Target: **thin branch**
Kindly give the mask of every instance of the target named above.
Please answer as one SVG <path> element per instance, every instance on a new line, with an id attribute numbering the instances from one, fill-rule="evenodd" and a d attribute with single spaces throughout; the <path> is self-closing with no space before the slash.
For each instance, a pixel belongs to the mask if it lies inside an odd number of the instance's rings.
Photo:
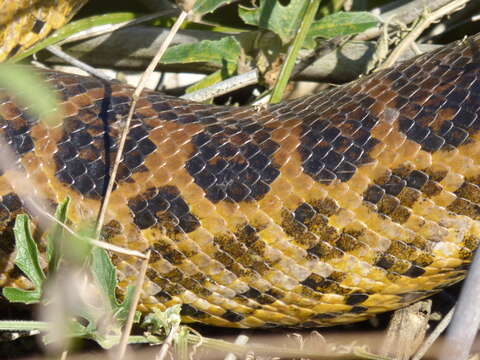
<path id="1" fill-rule="evenodd" d="M 129 310 L 127 320 L 120 339 L 119 347 L 117 355 L 117 359 L 121 360 L 124 357 L 128 343 L 128 339 L 133 325 L 137 305 L 139 301 L 142 290 L 142 286 L 145 278 L 148 265 L 151 253 L 151 250 L 147 250 L 146 257 L 142 262 L 141 267 L 137 280 L 135 284 L 135 288 Z"/>
<path id="2" fill-rule="evenodd" d="M 241 88 L 258 83 L 258 72 L 256 69 L 247 72 L 227 79 L 205 88 L 194 91 L 181 96 L 182 99 L 200 102 L 205 101 L 211 98 L 222 95 Z"/>
<path id="3" fill-rule="evenodd" d="M 452 359 L 461 360 L 467 359 L 479 327 L 480 321 L 480 252 L 476 251 L 466 279 L 463 286 L 460 297 L 457 303 L 451 324 L 447 333 L 442 352 L 439 360 L 448 360 Z"/>
<path id="4" fill-rule="evenodd" d="M 159 352 L 155 358 L 155 360 L 164 360 L 168 352 L 172 345 L 172 343 L 179 330 L 180 322 L 178 321 L 173 324 L 171 328 L 167 337 L 163 343 Z"/>
<path id="5" fill-rule="evenodd" d="M 448 4 L 453 0 L 415 0 L 406 2 L 402 0 L 397 0 L 381 7 L 371 10 L 372 13 L 379 16 L 383 22 L 391 20 L 394 20 L 408 25 L 415 21 L 420 16 L 423 11 L 427 10 L 432 12 Z M 364 41 L 373 39 L 377 37 L 381 34 L 381 27 L 375 27 L 367 30 L 355 37 L 355 40 L 362 40 Z"/>
<path id="6" fill-rule="evenodd" d="M 443 332 L 450 323 L 455 309 L 454 306 L 445 316 L 419 348 L 416 353 L 412 358 L 412 360 L 421 360 L 432 345 L 438 338 Z"/>
<path id="7" fill-rule="evenodd" d="M 47 47 L 48 52 L 49 51 L 60 58 L 62 58 L 67 63 L 79 68 L 84 71 L 96 77 L 104 80 L 109 81 L 114 80 L 111 77 L 89 65 L 64 52 L 59 46 L 55 45 L 51 45 Z"/>
<path id="8" fill-rule="evenodd" d="M 465 6 L 470 0 L 455 0 L 441 8 L 431 13 L 426 15 L 424 19 L 417 24 L 414 28 L 399 44 L 391 53 L 384 63 L 377 69 L 387 68 L 393 65 L 404 51 L 413 44 L 416 39 L 423 33 L 423 31 L 436 21 L 447 15 L 459 10 Z"/>
<path id="9" fill-rule="evenodd" d="M 234 344 L 239 345 L 246 345 L 249 340 L 249 337 L 243 334 L 240 334 L 235 340 Z M 232 353 L 228 353 L 225 357 L 224 360 L 237 360 L 237 359 L 236 355 Z"/>
<path id="10" fill-rule="evenodd" d="M 145 87 L 146 82 L 148 78 L 152 73 L 166 50 L 170 44 L 173 38 L 186 18 L 188 13 L 183 10 L 175 22 L 165 40 L 162 44 L 155 56 L 141 77 L 137 86 L 132 96 L 132 101 L 127 119 L 121 135 L 115 160 L 105 195 L 103 199 L 97 220 L 96 235 L 99 236 L 105 218 L 106 212 L 117 174 L 118 168 L 122 158 L 127 136 L 133 116 L 138 98 Z"/>

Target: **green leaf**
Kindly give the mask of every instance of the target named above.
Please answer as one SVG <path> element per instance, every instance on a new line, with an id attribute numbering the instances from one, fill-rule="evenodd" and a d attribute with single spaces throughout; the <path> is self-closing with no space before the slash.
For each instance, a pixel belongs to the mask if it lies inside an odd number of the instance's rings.
<path id="1" fill-rule="evenodd" d="M 338 36 L 350 35 L 362 32 L 370 28 L 378 25 L 379 21 L 377 17 L 367 12 L 340 12 L 327 16 L 313 23 L 303 45 L 308 48 L 313 48 L 316 46 L 315 42 L 315 38 L 319 37 L 328 38 L 332 38 Z"/>
<path id="2" fill-rule="evenodd" d="M 274 32 L 282 39 L 283 43 L 287 43 L 292 40 L 302 20 L 302 15 L 309 1 L 304 0 L 291 0 L 288 5 L 284 6 L 279 1 L 273 0 L 261 0 L 259 8 L 248 8 L 240 6 L 239 9 L 239 15 L 245 23 L 263 28 Z"/>
<path id="3" fill-rule="evenodd" d="M 197 0 L 193 8 L 193 12 L 197 14 L 205 14 L 207 13 L 212 12 L 219 7 L 228 4 L 232 3 L 234 0 Z"/>
<path id="4" fill-rule="evenodd" d="M 114 309 L 118 307 L 118 303 L 115 295 L 115 291 L 117 284 L 115 267 L 113 265 L 108 255 L 105 250 L 98 247 L 93 247 L 91 254 L 91 271 L 94 276 L 96 281 L 103 293 L 106 297 L 110 303 L 111 307 Z"/>
<path id="5" fill-rule="evenodd" d="M 91 255 L 91 270 L 102 292 L 108 300 L 114 313 L 116 319 L 122 324 L 126 321 L 133 299 L 134 287 L 128 285 L 124 300 L 121 304 L 117 299 L 115 291 L 117 286 L 116 271 L 107 253 L 104 249 L 97 247 L 93 247 Z M 138 321 L 140 317 L 140 313 L 136 312 L 134 321 Z"/>
<path id="6" fill-rule="evenodd" d="M 54 223 L 47 236 L 47 256 L 49 267 L 49 273 L 55 272 L 58 268 L 59 263 L 61 255 L 61 246 L 63 238 L 64 230 L 63 226 L 60 224 L 66 224 L 68 207 L 70 200 L 68 196 L 63 202 L 58 205 L 54 216 L 58 221 L 60 223 Z"/>
<path id="7" fill-rule="evenodd" d="M 5 287 L 3 290 L 3 295 L 7 300 L 11 302 L 15 302 L 27 304 L 31 304 L 38 303 L 41 299 L 41 291 L 37 290 L 33 290 L 29 291 L 11 287 Z"/>
<path id="8" fill-rule="evenodd" d="M 181 304 L 177 304 L 171 306 L 163 311 L 153 308 L 153 312 L 148 314 L 145 318 L 141 326 L 148 328 L 152 333 L 157 334 L 162 334 L 160 333 L 168 334 L 172 328 L 174 324 L 178 324 L 181 320 L 180 312 L 182 307 Z"/>
<path id="9" fill-rule="evenodd" d="M 45 275 L 40 265 L 38 249 L 36 244 L 32 237 L 30 230 L 29 218 L 25 213 L 17 216 L 15 223 L 14 230 L 16 254 L 15 263 L 33 284 L 35 289 L 31 291 L 28 291 L 7 287 L 3 289 L 3 294 L 9 301 L 16 302 L 23 302 L 29 304 L 38 302 L 41 297 L 41 293 L 42 285 L 45 280 Z"/>
<path id="10" fill-rule="evenodd" d="M 32 282 L 36 288 L 41 288 L 42 285 L 45 279 L 45 275 L 40 265 L 38 248 L 31 234 L 30 228 L 30 224 L 28 216 L 23 214 L 17 216 L 14 227 L 15 243 L 15 247 L 17 251 L 15 263 Z"/>
<path id="11" fill-rule="evenodd" d="M 177 45 L 168 49 L 162 58 L 161 62 L 166 64 L 175 63 L 208 62 L 222 66 L 228 63 L 236 63 L 240 54 L 241 49 L 239 43 L 233 37 L 229 36 L 216 41 L 206 40 L 197 43 Z"/>

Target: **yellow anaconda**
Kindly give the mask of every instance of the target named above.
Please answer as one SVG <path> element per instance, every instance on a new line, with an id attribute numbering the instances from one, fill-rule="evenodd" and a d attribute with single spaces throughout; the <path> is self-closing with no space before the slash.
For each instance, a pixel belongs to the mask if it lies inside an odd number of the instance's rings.
<path id="1" fill-rule="evenodd" d="M 265 108 L 233 108 L 197 104 L 146 90 L 139 100 L 102 234 L 106 241 L 136 250 L 153 249 L 140 306 L 141 311 L 182 303 L 182 319 L 229 327 L 302 326 L 333 325 L 361 320 L 383 311 L 395 309 L 436 292 L 462 278 L 480 237 L 480 34 L 327 92 Z M 122 128 L 131 101 L 132 89 L 125 85 L 51 71 L 41 73 L 62 99 L 63 124 L 49 129 L 11 94 L 0 92 L 0 133 L 18 159 L 0 175 L 0 218 L 3 234 L 0 238 L 0 283 L 24 287 L 30 286 L 13 268 L 13 241 L 9 230 L 16 215 L 24 210 L 23 197 L 33 193 L 52 207 L 68 195 L 73 199 L 69 217 L 73 222 L 95 217 L 103 197 Z M 135 280 L 141 260 L 112 254 L 123 289 Z M 22 188 L 10 179 L 27 178 L 32 186 Z"/>

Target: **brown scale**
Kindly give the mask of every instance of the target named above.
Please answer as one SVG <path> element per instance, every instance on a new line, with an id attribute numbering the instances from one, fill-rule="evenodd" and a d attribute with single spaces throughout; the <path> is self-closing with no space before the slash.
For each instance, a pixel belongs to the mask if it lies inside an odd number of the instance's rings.
<path id="1" fill-rule="evenodd" d="M 217 107 L 192 103 L 147 91 L 139 100 L 102 233 L 106 241 L 140 251 L 153 250 L 140 307 L 145 312 L 181 303 L 183 320 L 231 327 L 306 326 L 325 326 L 362 320 L 380 312 L 394 309 L 430 295 L 461 279 L 479 240 L 480 112 L 480 36 L 476 36 L 327 92 L 262 109 Z M 15 215 L 24 210 L 21 198 L 32 193 L 48 209 L 68 196 L 73 199 L 69 214 L 72 223 L 95 219 L 118 144 L 118 138 L 131 101 L 132 88 L 116 83 L 107 84 L 94 79 L 54 72 L 41 72 L 60 96 L 64 122 L 50 129 L 5 95 L 0 104 L 0 132 L 18 159 L 0 177 L 0 216 L 2 263 L 0 282 L 28 289 L 29 283 L 12 269 L 11 223 Z M 139 260 L 112 254 L 119 276 L 121 292 L 136 279 Z M 25 177 L 29 186 L 20 186 L 14 181 Z"/>

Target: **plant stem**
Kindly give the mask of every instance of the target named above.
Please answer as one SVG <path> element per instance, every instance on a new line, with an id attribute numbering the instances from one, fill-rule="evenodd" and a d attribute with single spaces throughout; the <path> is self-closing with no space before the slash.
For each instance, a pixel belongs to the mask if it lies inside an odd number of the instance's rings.
<path id="1" fill-rule="evenodd" d="M 305 38 L 316 15 L 321 0 L 310 0 L 308 5 L 305 10 L 303 15 L 303 19 L 295 38 L 289 50 L 285 63 L 282 68 L 272 93 L 270 103 L 276 103 L 280 102 L 295 64 L 296 59 L 299 51 L 304 42 Z"/>

